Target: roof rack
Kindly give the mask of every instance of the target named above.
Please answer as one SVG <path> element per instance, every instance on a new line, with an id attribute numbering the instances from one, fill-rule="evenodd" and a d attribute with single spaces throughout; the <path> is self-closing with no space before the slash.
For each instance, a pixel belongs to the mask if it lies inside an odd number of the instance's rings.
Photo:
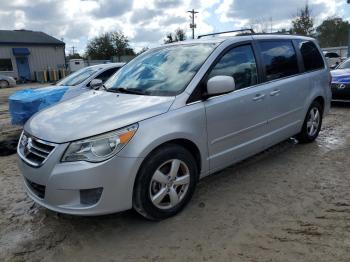
<path id="1" fill-rule="evenodd" d="M 249 34 L 255 34 L 254 30 L 252 29 L 240 29 L 238 30 L 226 31 L 214 33 L 202 35 L 199 35 L 198 38 L 199 39 L 203 37 L 212 36 L 224 34 L 233 33 L 239 32 L 243 33 L 245 32 Z"/>

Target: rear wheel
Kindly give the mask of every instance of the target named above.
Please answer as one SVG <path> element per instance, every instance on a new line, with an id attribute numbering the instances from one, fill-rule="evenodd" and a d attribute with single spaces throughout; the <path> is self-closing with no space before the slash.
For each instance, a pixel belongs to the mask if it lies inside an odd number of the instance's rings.
<path id="1" fill-rule="evenodd" d="M 318 136 L 321 129 L 322 123 L 323 110 L 323 106 L 317 101 L 314 101 L 311 105 L 309 109 L 303 124 L 302 130 L 296 137 L 300 143 L 310 143 L 314 141 Z"/>
<path id="2" fill-rule="evenodd" d="M 9 87 L 9 83 L 5 80 L 0 80 L 0 88 L 5 88 Z"/>
<path id="3" fill-rule="evenodd" d="M 140 170 L 137 178 L 135 184 L 133 199 L 133 206 L 136 211 L 145 217 L 152 220 L 161 220 L 174 215 L 181 211 L 190 200 L 194 191 L 198 174 L 198 169 L 194 158 L 191 153 L 181 146 L 173 145 L 169 145 L 160 148 L 153 152 L 151 156 L 146 159 Z"/>

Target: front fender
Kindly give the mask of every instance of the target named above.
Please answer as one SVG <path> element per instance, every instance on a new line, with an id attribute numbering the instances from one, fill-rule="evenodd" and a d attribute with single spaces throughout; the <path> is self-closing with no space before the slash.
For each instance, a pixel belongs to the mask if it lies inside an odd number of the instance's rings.
<path id="1" fill-rule="evenodd" d="M 205 109 L 203 103 L 199 102 L 191 105 L 185 106 L 176 110 L 173 110 L 161 115 L 139 122 L 139 128 L 135 135 L 129 143 L 120 153 L 120 157 L 138 157 L 145 158 L 156 148 L 172 140 L 179 139 L 185 139 L 190 141 L 196 145 L 199 150 L 201 157 L 201 174 L 207 173 L 209 167 L 208 162 L 207 139 Z"/>

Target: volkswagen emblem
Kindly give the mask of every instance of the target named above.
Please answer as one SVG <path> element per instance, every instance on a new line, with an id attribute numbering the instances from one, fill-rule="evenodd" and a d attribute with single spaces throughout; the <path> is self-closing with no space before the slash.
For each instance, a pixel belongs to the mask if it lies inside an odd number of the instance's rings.
<path id="1" fill-rule="evenodd" d="M 26 157 L 30 154 L 30 151 L 32 147 L 32 139 L 29 137 L 25 137 L 27 136 L 23 137 L 22 142 L 21 142 L 23 146 L 23 152 Z"/>
<path id="2" fill-rule="evenodd" d="M 28 151 L 29 150 L 32 148 L 32 139 L 30 138 L 28 138 L 26 147 Z"/>

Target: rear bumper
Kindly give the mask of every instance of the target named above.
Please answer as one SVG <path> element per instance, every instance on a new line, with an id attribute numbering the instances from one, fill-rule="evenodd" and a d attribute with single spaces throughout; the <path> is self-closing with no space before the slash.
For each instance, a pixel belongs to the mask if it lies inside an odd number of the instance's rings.
<path id="1" fill-rule="evenodd" d="M 50 163 L 51 158 L 42 166 L 38 168 L 32 167 L 27 164 L 20 158 L 18 162 L 19 167 L 25 179 L 25 187 L 28 194 L 32 199 L 40 205 L 57 212 L 76 215 L 99 215 L 118 212 L 132 208 L 132 197 L 134 181 L 139 167 L 143 159 L 141 158 L 127 158 L 115 157 L 107 161 L 100 163 L 77 162 L 67 163 L 62 163 L 58 161 L 54 164 Z M 90 199 L 84 199 L 87 195 Z M 92 193 L 88 196 L 86 192 Z"/>

